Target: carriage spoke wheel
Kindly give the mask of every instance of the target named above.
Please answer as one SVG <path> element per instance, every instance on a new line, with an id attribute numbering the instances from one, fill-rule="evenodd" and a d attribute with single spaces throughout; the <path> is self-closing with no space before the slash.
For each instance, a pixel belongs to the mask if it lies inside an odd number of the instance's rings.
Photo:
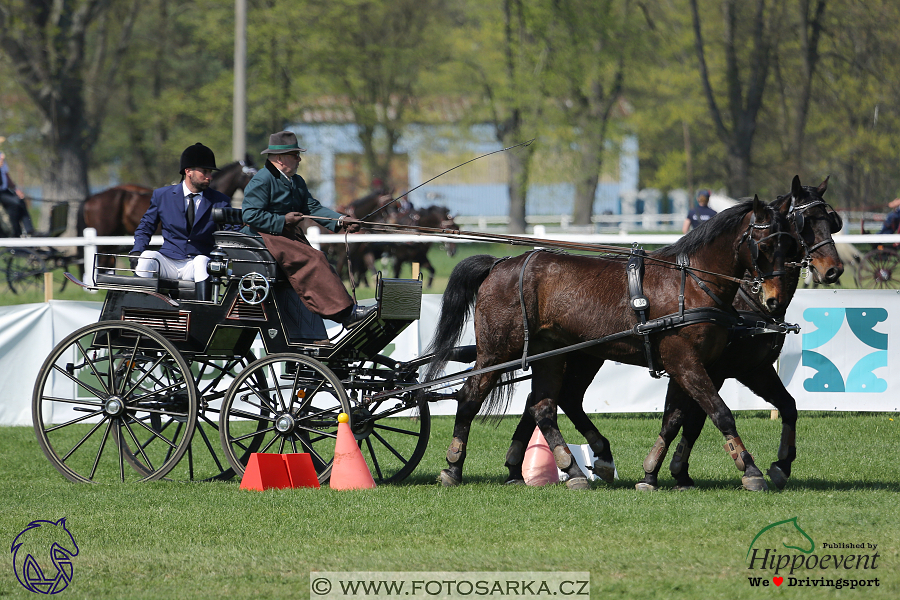
<path id="1" fill-rule="evenodd" d="M 880 249 L 875 249 L 866 254 L 861 261 L 857 273 L 857 286 L 864 289 L 900 289 L 900 257 L 894 250 Z"/>
<path id="2" fill-rule="evenodd" d="M 230 384 L 235 376 L 246 368 L 255 358 L 251 352 L 245 357 L 215 358 L 205 357 L 192 360 L 190 364 L 193 382 L 197 391 L 198 405 L 197 421 L 193 438 L 182 460 L 167 474 L 166 479 L 181 481 L 197 481 L 228 480 L 234 477 L 234 471 L 222 450 L 219 431 L 221 406 Z M 244 463 L 249 459 L 249 454 L 258 450 L 258 444 L 251 439 L 245 456 L 241 457 Z M 180 427 L 181 423 L 173 422 L 167 426 Z M 140 465 L 131 465 L 140 470 Z M 257 425 L 262 429 L 262 422 Z M 155 439 L 148 442 L 155 443 Z"/>
<path id="3" fill-rule="evenodd" d="M 337 417 L 341 412 L 350 413 L 350 404 L 340 379 L 320 361 L 301 355 L 284 353 L 271 355 L 253 362 L 232 382 L 221 409 L 219 429 L 222 446 L 230 464 L 238 475 L 242 476 L 251 452 L 268 453 L 309 453 L 320 482 L 324 483 L 330 477 L 338 424 Z"/>
<path id="4" fill-rule="evenodd" d="M 148 481 L 161 479 L 177 464 L 189 447 L 197 418 L 197 394 L 190 375 L 190 367 L 174 346 L 160 334 L 143 325 L 118 321 L 93 324 L 75 331 L 56 346 L 43 364 L 34 387 L 32 406 L 34 427 L 41 447 L 56 469 L 70 481 L 96 483 Z"/>
<path id="5" fill-rule="evenodd" d="M 402 384 L 412 385 L 418 382 L 413 378 L 397 380 L 392 359 L 379 355 L 370 360 L 363 362 L 354 373 L 353 379 L 345 384 L 351 397 L 352 413 L 352 429 L 362 453 L 370 467 L 373 477 L 378 484 L 400 482 L 412 473 L 424 455 L 430 435 L 430 409 L 427 401 L 403 396 L 386 398 L 369 404 L 360 404 L 360 398 L 365 395 L 398 388 Z"/>
<path id="6" fill-rule="evenodd" d="M 5 275 L 9 289 L 16 294 L 29 292 L 43 289 L 43 274 L 47 269 L 47 265 L 43 258 L 33 251 L 26 248 L 10 248 L 5 259 Z"/>

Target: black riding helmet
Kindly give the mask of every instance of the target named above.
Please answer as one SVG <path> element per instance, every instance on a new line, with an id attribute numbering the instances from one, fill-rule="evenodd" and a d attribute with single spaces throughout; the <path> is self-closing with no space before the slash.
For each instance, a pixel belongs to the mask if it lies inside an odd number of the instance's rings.
<path id="1" fill-rule="evenodd" d="M 186 169 L 192 168 L 218 170 L 216 166 L 215 157 L 213 151 L 209 148 L 198 142 L 184 150 L 181 156 L 180 163 L 180 174 L 184 177 Z"/>

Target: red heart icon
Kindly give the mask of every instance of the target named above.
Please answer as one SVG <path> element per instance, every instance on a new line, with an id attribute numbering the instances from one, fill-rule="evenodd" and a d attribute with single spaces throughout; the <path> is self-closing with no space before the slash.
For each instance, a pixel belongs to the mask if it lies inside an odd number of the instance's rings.
<path id="1" fill-rule="evenodd" d="M 777 587 L 781 585 L 783 581 L 783 577 L 773 577 L 773 581 Z"/>

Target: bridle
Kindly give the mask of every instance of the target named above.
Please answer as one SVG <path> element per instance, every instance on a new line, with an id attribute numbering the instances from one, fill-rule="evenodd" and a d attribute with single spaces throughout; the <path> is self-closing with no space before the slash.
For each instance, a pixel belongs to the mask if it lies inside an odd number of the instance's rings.
<path id="1" fill-rule="evenodd" d="M 809 209 L 819 206 L 825 206 L 830 231 L 833 235 L 843 229 L 843 222 L 840 214 L 836 211 L 826 202 L 819 197 L 802 204 L 797 204 L 792 196 L 789 218 L 795 229 L 797 238 L 803 250 L 803 257 L 799 263 L 789 263 L 788 266 L 799 266 L 801 270 L 801 278 L 808 276 L 812 254 L 822 246 L 835 245 L 835 241 L 830 237 L 811 246 L 807 244 L 802 234 L 806 221 L 804 213 Z"/>
<path id="2" fill-rule="evenodd" d="M 782 231 L 775 209 L 767 205 L 767 210 L 771 213 L 772 217 L 768 223 L 761 224 L 756 222 L 756 214 L 752 213 L 747 229 L 741 237 L 737 247 L 738 252 L 741 245 L 746 242 L 750 253 L 753 278 L 750 282 L 751 293 L 758 294 L 765 280 L 784 276 L 788 272 L 784 270 L 773 270 L 762 275 L 758 262 L 759 252 L 759 244 L 771 239 L 775 239 L 785 235 L 796 240 L 799 236 L 786 231 Z M 754 230 L 773 230 L 769 234 L 759 239 L 753 237 Z"/>

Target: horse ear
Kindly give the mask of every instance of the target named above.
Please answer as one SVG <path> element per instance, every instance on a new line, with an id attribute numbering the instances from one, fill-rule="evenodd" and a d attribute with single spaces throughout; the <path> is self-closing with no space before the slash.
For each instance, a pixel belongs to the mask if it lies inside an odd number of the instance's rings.
<path id="1" fill-rule="evenodd" d="M 766 222 L 768 219 L 768 215 L 766 209 L 766 204 L 760 201 L 757 195 L 755 193 L 753 200 L 753 210 L 755 217 L 755 221 L 759 223 Z"/>
<path id="2" fill-rule="evenodd" d="M 827 188 L 828 180 L 830 179 L 830 175 L 826 177 L 826 179 L 818 186 L 817 191 L 818 195 L 821 196 L 826 192 Z"/>
<path id="3" fill-rule="evenodd" d="M 798 175 L 795 175 L 792 181 L 792 195 L 795 197 L 799 196 L 802 191 L 802 186 Z"/>

